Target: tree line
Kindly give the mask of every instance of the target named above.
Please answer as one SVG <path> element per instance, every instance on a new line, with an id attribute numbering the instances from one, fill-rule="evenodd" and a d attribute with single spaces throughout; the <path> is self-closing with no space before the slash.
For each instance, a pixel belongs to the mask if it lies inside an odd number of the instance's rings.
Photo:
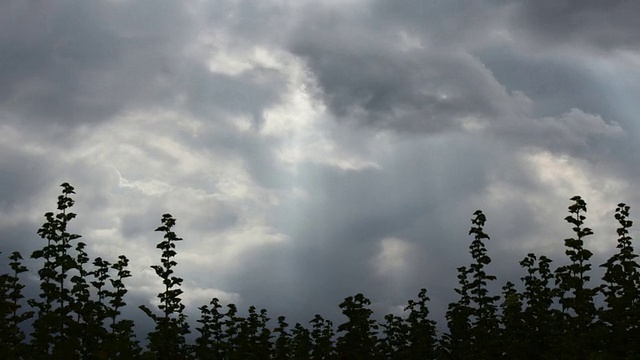
<path id="1" fill-rule="evenodd" d="M 284 315 L 271 320 L 266 310 L 251 306 L 243 316 L 234 304 L 222 305 L 217 297 L 198 308 L 200 314 L 194 327 L 188 322 L 181 296 L 183 279 L 176 275 L 176 244 L 182 240 L 173 230 L 177 219 L 165 213 L 157 230 L 164 237 L 157 247 L 161 252 L 159 264 L 151 266 L 164 286 L 157 308 L 138 306 L 156 325 L 148 334 L 144 345 L 136 338 L 134 321 L 122 317 L 121 311 L 125 307 L 126 279 L 131 276 L 128 257 L 122 255 L 113 260 L 89 257 L 80 236 L 69 231 L 68 225 L 77 215 L 72 212 L 74 187 L 64 182 L 57 204 L 57 213 L 48 212 L 38 234 L 45 242 L 42 248 L 32 252 L 31 258 L 39 260 L 39 295 L 25 300 L 23 277 L 28 270 L 19 251 L 8 256 L 8 272 L 0 276 L 0 354 L 7 359 L 399 359 L 639 359 L 640 354 L 640 272 L 630 233 L 629 207 L 621 202 L 614 211 L 618 223 L 616 252 L 602 265 L 604 272 L 601 281 L 591 281 L 591 254 L 584 242 L 594 232 L 585 225 L 587 205 L 580 196 L 573 197 L 565 220 L 572 226 L 573 237 L 564 240 L 566 258 L 562 265 L 554 268 L 552 260 L 529 252 L 520 262 L 523 272 L 520 284 L 507 282 L 500 293 L 492 293 L 497 277 L 488 273 L 487 266 L 492 262 L 485 245 L 490 238 L 484 231 L 486 217 L 480 210 L 474 213 L 469 233 L 473 238 L 469 247 L 472 263 L 458 269 L 457 301 L 450 303 L 445 315 L 447 330 L 440 334 L 429 314 L 427 289 L 421 289 L 414 300 L 409 300 L 402 315 L 387 314 L 381 321 L 375 321 L 370 300 L 362 294 L 347 297 L 339 306 L 346 319 L 336 327 L 331 321 L 317 314 L 308 324 L 288 324 Z M 192 333 L 196 335 L 194 341 L 187 340 Z"/>

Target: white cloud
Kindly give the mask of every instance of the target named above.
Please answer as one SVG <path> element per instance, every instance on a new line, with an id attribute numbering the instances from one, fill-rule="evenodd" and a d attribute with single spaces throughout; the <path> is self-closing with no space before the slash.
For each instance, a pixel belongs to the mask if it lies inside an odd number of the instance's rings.
<path id="1" fill-rule="evenodd" d="M 389 276 L 393 278 L 398 278 L 406 275 L 408 256 L 411 250 L 411 245 L 405 240 L 398 238 L 391 237 L 380 240 L 379 245 L 379 252 L 376 257 L 371 261 L 377 274 L 384 276 Z"/>

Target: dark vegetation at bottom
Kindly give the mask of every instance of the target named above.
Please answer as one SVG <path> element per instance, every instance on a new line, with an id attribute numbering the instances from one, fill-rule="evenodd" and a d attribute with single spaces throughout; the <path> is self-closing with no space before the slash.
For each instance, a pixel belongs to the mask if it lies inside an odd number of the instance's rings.
<path id="1" fill-rule="evenodd" d="M 158 294 L 158 308 L 139 307 L 156 325 L 148 335 L 144 349 L 135 337 L 133 321 L 121 318 L 126 291 L 125 281 L 130 275 L 127 256 L 122 255 L 112 261 L 96 258 L 91 261 L 79 236 L 68 231 L 68 223 L 77 216 L 72 212 L 74 188 L 65 182 L 57 203 L 57 213 L 45 213 L 46 221 L 37 232 L 47 244 L 30 256 L 41 261 L 42 266 L 37 272 L 40 279 L 40 293 L 36 299 L 24 299 L 21 275 L 28 271 L 17 251 L 8 257 L 10 271 L 0 276 L 0 354 L 7 359 L 372 359 L 640 359 L 640 279 L 637 259 L 630 236 L 629 206 L 620 203 L 614 213 L 617 221 L 617 252 L 603 264 L 604 276 L 595 286 L 590 278 L 592 254 L 583 243 L 593 233 L 585 224 L 586 203 L 579 196 L 573 197 L 566 220 L 572 227 L 575 236 L 564 240 L 567 258 L 564 264 L 552 270 L 552 261 L 546 257 L 528 253 L 520 263 L 524 271 L 519 286 L 507 281 L 500 294 L 491 294 L 489 285 L 498 279 L 485 271 L 491 261 L 484 243 L 490 239 L 483 229 L 487 218 L 481 211 L 474 212 L 470 233 L 473 237 L 470 247 L 471 265 L 458 268 L 457 302 L 450 303 L 446 314 L 448 328 L 445 334 L 437 334 L 435 322 L 429 318 L 428 297 L 425 289 L 420 290 L 416 300 L 409 300 L 404 316 L 386 315 L 382 322 L 373 321 L 370 300 L 361 294 L 348 297 L 339 305 L 347 320 L 335 328 L 331 321 L 317 315 L 307 324 L 288 325 L 282 315 L 272 322 L 266 311 L 250 307 L 246 316 L 241 316 L 234 304 L 222 306 L 216 298 L 199 308 L 195 342 L 185 340 L 191 332 L 180 297 L 182 279 L 174 274 L 177 241 L 183 240 L 172 231 L 176 221 L 170 214 L 163 215 L 157 231 L 164 235 L 157 247 L 161 251 L 160 264 L 152 266 L 164 286 L 164 291 Z"/>

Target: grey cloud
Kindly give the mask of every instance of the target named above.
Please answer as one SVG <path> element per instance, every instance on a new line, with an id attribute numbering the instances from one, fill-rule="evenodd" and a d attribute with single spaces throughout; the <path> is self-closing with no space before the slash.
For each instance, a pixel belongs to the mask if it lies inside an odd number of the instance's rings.
<path id="1" fill-rule="evenodd" d="M 232 113 L 249 114 L 257 130 L 261 127 L 263 122 L 262 113 L 264 109 L 278 101 L 283 89 L 286 85 L 286 80 L 283 75 L 274 70 L 253 69 L 236 76 L 214 73 L 205 68 L 201 64 L 191 63 L 183 68 L 184 73 L 179 76 L 176 91 L 186 96 L 184 107 L 199 118 L 209 121 L 220 121 L 219 117 L 226 115 L 221 110 Z"/>
<path id="2" fill-rule="evenodd" d="M 518 147 L 526 147 L 531 146 L 561 154 L 565 153 L 580 158 L 594 159 L 594 155 L 598 157 L 607 154 L 601 150 L 603 146 L 615 144 L 614 142 L 624 138 L 624 130 L 616 123 L 606 123 L 598 114 L 589 114 L 575 108 L 557 117 L 527 118 L 514 118 L 506 120 L 498 126 L 494 126 L 490 130 L 493 135 Z"/>
<path id="3" fill-rule="evenodd" d="M 128 3 L 120 4 L 60 2 L 44 5 L 32 2 L 9 1 L 3 4 L 3 34 L 15 34 L 0 38 L 0 45 L 3 55 L 0 59 L 0 80 L 5 88 L 0 99 L 4 111 L 14 113 L 22 122 L 49 125 L 53 123 L 72 125 L 78 123 L 100 122 L 130 106 L 136 101 L 159 97 L 165 91 L 158 82 L 177 63 L 176 55 L 180 50 L 180 44 L 188 30 L 186 18 L 180 16 L 183 10 L 170 2 L 153 8 L 162 10 L 149 13 L 146 8 Z M 117 27 L 118 18 L 126 16 L 140 16 L 127 24 L 137 24 L 135 20 L 145 24 L 160 24 L 149 29 Z M 153 19 L 144 15 L 153 14 Z"/>
<path id="4" fill-rule="evenodd" d="M 20 252 L 26 263 L 34 250 L 42 247 L 44 241 L 36 234 L 40 224 L 38 223 L 26 220 L 21 221 L 21 222 L 2 227 L 2 239 L 0 239 L 0 271 L 3 271 L 9 268 L 7 258 L 15 251 Z M 44 219 L 41 223 L 44 223 Z"/>
<path id="5" fill-rule="evenodd" d="M 640 11 L 640 2 L 622 0 L 606 1 L 589 0 L 585 1 L 577 0 L 562 1 L 544 0 L 522 0 L 508 4 L 514 6 L 517 15 L 512 18 L 512 29 L 524 36 L 544 43 L 561 45 L 572 44 L 576 46 L 586 46 L 607 51 L 614 49 L 636 49 L 640 41 L 640 25 L 636 19 Z"/>
<path id="6" fill-rule="evenodd" d="M 495 32 L 504 28 L 505 8 L 497 6 L 490 6 L 485 0 L 434 1 L 406 0 L 393 1 L 375 0 L 370 2 L 371 6 L 370 10 L 371 18 L 368 27 L 373 28 L 378 28 L 382 25 L 391 30 L 402 31 L 421 40 L 426 44 L 435 44 L 442 47 L 471 49 L 491 42 Z"/>
<path id="7" fill-rule="evenodd" d="M 391 129 L 404 132 L 437 132 L 460 129 L 460 120 L 468 116 L 487 118 L 498 116 L 509 110 L 510 98 L 480 63 L 465 54 L 434 53 L 430 50 L 418 50 L 402 53 L 393 48 L 375 47 L 351 51 L 348 44 L 336 50 L 330 39 L 334 37 L 329 35 L 327 39 L 313 40 L 295 47 L 295 51 L 306 58 L 319 83 L 324 97 L 332 112 L 340 119 L 351 120 L 380 129 Z"/>
<path id="8" fill-rule="evenodd" d="M 233 36 L 233 46 L 276 45 L 285 42 L 290 35 L 291 28 L 300 21 L 300 11 L 304 11 L 305 7 L 302 3 L 289 3 L 254 0 L 220 0 L 201 3 L 198 16 L 202 16 L 202 21 L 205 26 L 209 26 L 213 29 L 212 33 L 223 32 Z M 300 6 L 304 10 L 297 10 Z"/>
<path id="9" fill-rule="evenodd" d="M 558 57 L 533 57 L 526 53 L 517 52 L 509 48 L 499 48 L 491 47 L 478 52 L 477 55 L 484 65 L 488 68 L 498 81 L 510 91 L 520 91 L 531 100 L 531 115 L 536 117 L 555 116 L 566 112 L 572 108 L 578 108 L 586 112 L 598 113 L 617 122 L 624 121 L 619 117 L 614 117 L 615 108 L 611 101 L 602 94 L 603 88 L 610 86 L 600 79 L 584 64 Z"/>
<path id="10" fill-rule="evenodd" d="M 15 208 L 28 207 L 38 201 L 43 191 L 49 187 L 52 173 L 45 159 L 39 156 L 26 153 L 0 145 L 0 152 L 3 154 L 0 157 L 0 188 L 4 189 L 2 198 L 0 198 L 0 210 L 5 213 L 11 213 Z"/>
<path id="11" fill-rule="evenodd" d="M 499 137 L 523 146 L 535 146 L 556 152 L 565 152 L 577 157 L 596 158 L 609 157 L 608 163 L 617 163 L 621 156 L 627 156 L 629 147 L 634 145 L 625 140 L 630 132 L 637 127 L 635 119 L 624 112 L 619 107 L 631 93 L 621 92 L 616 81 L 612 82 L 602 76 L 593 72 L 593 68 L 559 56 L 533 57 L 514 49 L 498 48 L 490 48 L 479 52 L 478 56 L 496 78 L 510 92 L 521 92 L 531 101 L 530 112 L 497 120 L 490 130 Z M 612 101 L 617 97 L 621 101 Z"/>
<path id="12" fill-rule="evenodd" d="M 492 14 L 488 7 L 478 5 L 458 6 L 442 3 L 426 5 L 420 2 L 404 1 L 398 3 L 374 2 L 366 11 L 342 12 L 322 8 L 306 15 L 292 36 L 290 47 L 294 53 L 305 59 L 320 88 L 320 94 L 333 114 L 341 121 L 351 121 L 378 129 L 388 129 L 408 133 L 432 133 L 461 130 L 465 118 L 496 118 L 513 112 L 528 105 L 522 103 L 523 99 L 506 91 L 479 59 L 472 55 L 476 49 L 491 43 L 491 32 L 500 29 L 500 25 L 491 26 L 493 18 L 499 19 L 499 14 Z M 452 22 L 456 24 L 453 29 L 447 26 Z M 480 29 L 477 18 L 483 19 Z"/>

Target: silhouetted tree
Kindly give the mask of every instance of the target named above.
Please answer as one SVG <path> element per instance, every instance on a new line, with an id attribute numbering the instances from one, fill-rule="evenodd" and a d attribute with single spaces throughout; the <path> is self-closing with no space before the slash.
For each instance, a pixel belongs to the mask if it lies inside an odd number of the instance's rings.
<path id="1" fill-rule="evenodd" d="M 325 319 L 317 313 L 310 322 L 312 325 L 311 337 L 313 344 L 311 354 L 311 359 L 316 360 L 328 360 L 335 359 L 337 355 L 333 341 L 335 334 L 333 328 L 333 323 L 329 320 Z"/>
<path id="2" fill-rule="evenodd" d="M 458 277 L 460 286 L 456 291 L 461 297 L 457 303 L 450 304 L 447 314 L 450 333 L 446 335 L 445 342 L 449 348 L 448 355 L 454 358 L 467 358 L 471 356 L 480 359 L 491 359 L 502 355 L 501 345 L 499 341 L 499 321 L 497 315 L 497 307 L 496 303 L 500 297 L 489 295 L 488 282 L 496 280 L 495 276 L 486 273 L 485 266 L 491 263 L 491 258 L 488 256 L 484 241 L 491 239 L 484 231 L 486 216 L 479 210 L 474 213 L 469 234 L 474 235 L 474 239 L 469 247 L 471 256 L 474 261 L 469 267 L 462 267 L 458 269 L 459 273 Z"/>
<path id="3" fill-rule="evenodd" d="M 171 230 L 177 221 L 169 214 L 163 214 L 161 221 L 162 225 L 155 230 L 164 233 L 164 240 L 157 245 L 158 249 L 162 250 L 161 265 L 155 265 L 151 266 L 162 280 L 165 290 L 157 295 L 160 302 L 158 308 L 163 314 L 157 315 L 144 305 L 139 306 L 156 324 L 155 330 L 148 335 L 150 349 L 158 359 L 178 359 L 186 357 L 188 352 L 185 335 L 189 334 L 189 327 L 186 321 L 186 316 L 183 312 L 185 307 L 179 296 L 183 293 L 180 287 L 184 279 L 172 275 L 177 264 L 173 258 L 177 255 L 175 242 L 183 240 Z"/>
<path id="4" fill-rule="evenodd" d="M 605 283 L 602 287 L 602 293 L 604 294 L 607 307 L 600 309 L 600 317 L 607 326 L 606 346 L 612 355 L 618 358 L 640 358 L 640 343 L 628 340 L 640 338 L 640 274 L 637 260 L 638 256 L 634 251 L 629 231 L 634 222 L 628 220 L 630 207 L 623 203 L 619 203 L 615 212 L 615 218 L 621 226 L 616 230 L 619 237 L 617 247 L 618 251 L 601 266 L 606 269 L 603 279 Z"/>
<path id="5" fill-rule="evenodd" d="M 585 216 L 583 215 L 587 210 L 586 202 L 579 196 L 575 196 L 570 200 L 574 203 L 568 207 L 570 215 L 564 219 L 574 227 L 572 229 L 575 233 L 575 237 L 565 239 L 566 254 L 571 262 L 567 265 L 559 267 L 556 271 L 555 276 L 559 292 L 559 300 L 564 318 L 564 331 L 559 343 L 562 356 L 573 358 L 587 358 L 593 353 L 599 351 L 599 339 L 592 338 L 592 332 L 596 316 L 596 308 L 594 304 L 594 297 L 597 293 L 597 289 L 589 287 L 591 265 L 589 260 L 593 254 L 584 245 L 584 239 L 593 234 L 592 230 L 584 225 Z"/>
<path id="6" fill-rule="evenodd" d="M 524 290 L 522 294 L 522 299 L 524 307 L 522 318 L 525 328 L 524 333 L 525 339 L 524 350 L 532 358 L 544 358 L 532 356 L 532 354 L 539 354 L 544 351 L 555 352 L 560 352 L 559 344 L 563 329 L 563 316 L 561 311 L 554 307 L 555 300 L 558 296 L 558 289 L 552 286 L 555 274 L 550 269 L 551 260 L 544 256 L 537 257 L 534 253 L 530 253 L 519 263 L 528 273 L 521 279 L 524 285 Z"/>
<path id="7" fill-rule="evenodd" d="M 28 271 L 26 267 L 21 264 L 22 257 L 19 252 L 14 252 L 9 257 L 12 273 L 0 275 L 0 320 L 0 340 L 0 353 L 7 359 L 13 359 L 26 358 L 29 353 L 28 348 L 24 342 L 26 337 L 24 332 L 21 327 L 21 324 L 33 316 L 33 311 L 20 312 L 22 306 L 21 301 L 24 297 L 22 290 L 25 286 L 20 283 L 20 274 Z"/>
<path id="8" fill-rule="evenodd" d="M 374 312 L 367 307 L 372 303 L 364 295 L 360 293 L 354 296 L 347 297 L 340 305 L 342 312 L 348 319 L 345 323 L 339 325 L 338 332 L 343 334 L 337 339 L 337 350 L 340 359 L 373 359 L 377 357 L 376 347 L 377 339 L 376 337 L 378 326 L 375 321 L 370 318 Z"/>
<path id="9" fill-rule="evenodd" d="M 201 334 L 196 338 L 194 352 L 197 359 L 223 359 L 228 352 L 227 345 L 224 341 L 224 323 L 223 325 L 224 314 L 218 310 L 223 307 L 219 303 L 219 299 L 213 298 L 210 303 L 211 306 L 204 305 L 199 308 L 201 314 L 200 319 L 196 321 L 202 325 L 195 329 Z"/>
<path id="10" fill-rule="evenodd" d="M 18 251 L 9 256 L 9 272 L 0 275 L 0 355 L 8 359 L 256 359 L 375 359 L 635 359 L 640 357 L 640 345 L 634 340 L 640 336 L 640 267 L 630 234 L 629 206 L 622 203 L 616 208 L 615 217 L 619 224 L 616 252 L 602 266 L 605 270 L 601 285 L 591 286 L 591 254 L 583 242 L 593 233 L 585 224 L 586 203 L 579 196 L 573 197 L 566 221 L 572 225 L 575 236 L 564 240 L 569 263 L 551 271 L 552 260 L 530 253 L 519 263 L 525 271 L 520 287 L 509 281 L 503 286 L 501 296 L 491 295 L 490 290 L 496 277 L 488 274 L 486 268 L 491 262 L 485 243 L 490 237 L 483 231 L 487 219 L 481 211 L 475 211 L 469 234 L 474 237 L 469 248 L 472 260 L 471 265 L 458 268 L 458 301 L 450 303 L 446 314 L 448 332 L 438 338 L 435 322 L 429 318 L 427 289 L 421 289 L 416 300 L 409 300 L 402 315 L 386 315 L 380 324 L 372 319 L 371 301 L 362 294 L 347 297 L 339 306 L 347 320 L 334 331 L 333 323 L 316 314 L 307 327 L 297 323 L 291 329 L 281 315 L 273 328 L 266 310 L 250 306 L 245 316 L 239 315 L 236 305 L 227 303 L 225 313 L 217 298 L 199 308 L 198 335 L 193 343 L 187 343 L 189 328 L 181 298 L 182 279 L 174 275 L 177 236 L 173 231 L 176 221 L 170 214 L 164 214 L 157 230 L 165 235 L 157 247 L 162 251 L 160 265 L 152 266 L 164 286 L 164 291 L 158 294 L 160 315 L 143 305 L 139 307 L 156 323 L 144 353 L 134 335 L 134 322 L 120 317 L 127 291 L 124 282 L 130 275 L 128 258 L 121 254 L 114 263 L 97 257 L 91 264 L 86 244 L 77 240 L 81 236 L 68 231 L 69 222 L 77 216 L 72 212 L 74 188 L 66 182 L 58 199 L 58 213 L 48 212 L 38 233 L 47 243 L 31 257 L 42 262 L 38 273 L 40 291 L 37 298 L 24 301 L 22 275 L 28 272 Z M 28 326 L 31 338 L 23 330 Z"/>

